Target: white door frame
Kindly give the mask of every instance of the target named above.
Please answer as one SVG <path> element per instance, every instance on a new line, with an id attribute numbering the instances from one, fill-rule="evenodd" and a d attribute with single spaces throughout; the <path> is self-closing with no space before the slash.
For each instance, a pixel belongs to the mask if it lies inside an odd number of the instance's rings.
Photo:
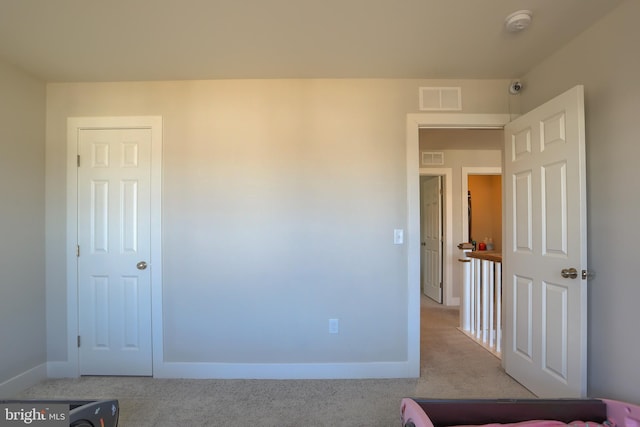
<path id="1" fill-rule="evenodd" d="M 162 116 L 128 116 L 124 117 L 70 117 L 67 121 L 67 221 L 66 239 L 67 299 L 67 362 L 63 372 L 57 372 L 58 376 L 80 377 L 77 340 L 78 332 L 78 305 L 77 248 L 78 206 L 77 193 L 78 179 L 77 175 L 78 133 L 79 129 L 142 128 L 152 129 L 151 143 L 151 250 L 150 254 L 152 307 L 153 368 L 157 366 L 163 361 L 162 320 L 162 266 L 161 221 L 162 147 Z"/>
<path id="2" fill-rule="evenodd" d="M 408 114 L 406 124 L 406 160 L 407 182 L 407 269 L 407 284 L 408 302 L 407 307 L 408 337 L 407 346 L 409 375 L 416 377 L 420 377 L 420 212 L 420 203 L 419 180 L 420 171 L 419 162 L 419 128 L 436 128 L 469 129 L 485 128 L 502 129 L 511 119 L 510 114 L 443 114 L 439 113 L 425 114 Z"/>
<path id="3" fill-rule="evenodd" d="M 443 226 L 445 244 L 443 249 L 442 278 L 443 305 L 459 305 L 459 297 L 453 297 L 452 284 L 451 282 L 453 270 L 453 257 L 452 216 L 452 177 L 453 175 L 452 168 L 419 168 L 419 176 L 439 176 L 444 177 L 444 195 L 443 212 L 444 228 Z"/>

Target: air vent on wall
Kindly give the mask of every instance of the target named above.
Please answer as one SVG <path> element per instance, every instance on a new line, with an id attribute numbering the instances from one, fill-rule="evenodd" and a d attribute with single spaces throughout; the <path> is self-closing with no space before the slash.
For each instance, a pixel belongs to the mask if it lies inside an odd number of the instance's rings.
<path id="1" fill-rule="evenodd" d="M 423 166 L 427 166 L 444 165 L 444 152 L 425 152 L 427 151 L 421 153 L 421 161 Z"/>
<path id="2" fill-rule="evenodd" d="M 458 111 L 462 110 L 461 99 L 461 87 L 419 87 L 419 96 L 420 110 L 425 111 Z"/>

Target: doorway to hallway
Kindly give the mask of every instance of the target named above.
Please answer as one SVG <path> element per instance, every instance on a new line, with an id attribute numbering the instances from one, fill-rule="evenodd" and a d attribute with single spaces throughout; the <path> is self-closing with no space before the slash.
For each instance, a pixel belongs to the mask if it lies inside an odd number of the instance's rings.
<path id="1" fill-rule="evenodd" d="M 462 275 L 458 259 L 462 255 L 457 244 L 469 241 L 467 207 L 468 177 L 478 175 L 501 175 L 501 170 L 504 133 L 502 129 L 429 129 L 419 129 L 419 150 L 420 166 L 419 170 L 420 216 L 420 267 L 421 293 L 448 306 L 460 305 Z M 477 213 L 490 212 L 489 217 L 496 212 L 499 218 L 495 223 L 500 230 L 501 208 L 500 200 L 501 190 L 498 184 L 497 198 L 497 211 L 493 207 L 496 203 L 479 193 L 475 199 L 477 206 L 482 208 Z M 440 177 L 442 190 L 440 197 L 440 210 L 431 200 L 436 195 L 427 197 L 425 187 L 426 182 L 436 183 L 435 177 Z M 438 222 L 442 228 L 440 246 L 443 261 L 439 262 L 433 254 L 437 243 L 431 234 L 437 233 Z M 498 230 L 489 230 L 482 227 L 476 231 L 484 234 L 478 240 L 490 237 L 499 241 Z M 438 159 L 440 164 L 434 167 L 434 162 L 428 161 L 433 158 Z M 430 286 L 436 282 L 440 287 Z"/>

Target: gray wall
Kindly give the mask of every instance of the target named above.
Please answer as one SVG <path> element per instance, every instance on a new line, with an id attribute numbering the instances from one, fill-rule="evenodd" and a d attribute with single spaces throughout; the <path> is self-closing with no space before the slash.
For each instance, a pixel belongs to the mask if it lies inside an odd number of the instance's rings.
<path id="1" fill-rule="evenodd" d="M 45 84 L 0 61 L 0 319 L 0 384 L 17 376 L 46 363 L 46 341 L 44 221 L 45 216 L 44 191 Z"/>
<path id="2" fill-rule="evenodd" d="M 640 37 L 640 2 L 631 0 L 624 3 L 605 18 L 524 76 L 525 89 L 522 95 L 523 110 L 527 111 L 548 99 L 577 84 L 585 85 L 588 222 L 588 266 L 596 275 L 589 283 L 589 351 L 588 355 L 589 391 L 590 396 L 610 397 L 640 403 L 640 368 L 637 363 L 640 352 L 640 335 L 638 331 L 638 304 L 640 296 L 637 267 L 637 244 L 640 239 L 638 220 L 640 216 L 640 199 L 636 186 L 639 180 L 638 163 L 640 156 L 639 122 L 640 102 L 640 57 L 638 53 Z"/>
<path id="3" fill-rule="evenodd" d="M 65 207 L 65 183 L 66 120 L 67 116 L 162 115 L 164 122 L 163 210 L 164 357 L 167 362 L 198 363 L 325 363 L 402 361 L 407 359 L 407 248 L 393 244 L 393 228 L 406 228 L 406 114 L 417 111 L 419 85 L 463 86 L 465 112 L 494 113 L 508 111 L 507 80 L 457 81 L 391 80 L 346 80 L 242 80 L 171 82 L 48 84 L 47 97 L 47 241 L 50 322 L 49 348 L 51 361 L 66 360 Z M 328 318 L 340 318 L 340 335 L 328 335 Z"/>

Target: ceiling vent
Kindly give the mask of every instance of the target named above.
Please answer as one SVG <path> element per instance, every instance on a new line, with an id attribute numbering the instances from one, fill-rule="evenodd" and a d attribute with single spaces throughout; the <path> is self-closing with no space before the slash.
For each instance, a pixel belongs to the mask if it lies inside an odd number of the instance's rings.
<path id="1" fill-rule="evenodd" d="M 421 153 L 421 161 L 423 166 L 437 166 L 444 165 L 444 152 L 429 152 L 425 151 Z"/>
<path id="2" fill-rule="evenodd" d="M 461 87 L 419 87 L 419 107 L 421 111 L 458 111 L 462 110 L 461 99 Z"/>

